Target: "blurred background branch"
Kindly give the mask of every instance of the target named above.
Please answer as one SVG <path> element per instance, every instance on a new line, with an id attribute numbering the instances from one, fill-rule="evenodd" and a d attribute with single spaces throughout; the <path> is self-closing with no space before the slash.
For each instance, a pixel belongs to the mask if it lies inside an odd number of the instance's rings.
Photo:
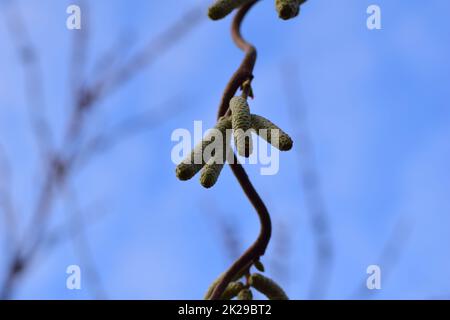
<path id="1" fill-rule="evenodd" d="M 86 226 L 92 223 L 92 218 L 84 219 L 84 215 L 81 210 L 75 190 L 74 190 L 68 186 L 65 189 L 65 202 L 67 210 L 73 222 L 69 225 L 73 228 L 69 233 L 71 237 L 74 248 L 77 255 L 84 268 L 88 281 L 88 285 L 91 290 L 93 297 L 97 299 L 106 299 L 107 297 L 106 291 L 103 286 L 99 271 L 97 270 L 93 252 L 92 252 L 86 232 L 85 227 Z"/>
<path id="2" fill-rule="evenodd" d="M 37 199 L 29 223 L 18 221 L 14 213 L 14 203 L 10 196 L 6 179 L 2 179 L 3 186 L 0 190 L 2 210 L 12 233 L 16 224 L 27 225 L 18 243 L 10 243 L 12 250 L 3 282 L 0 287 L 0 298 L 5 299 L 11 298 L 20 278 L 22 278 L 47 238 L 48 229 L 56 201 L 64 189 L 67 207 L 78 219 L 76 223 L 77 228 L 75 240 L 77 251 L 88 267 L 88 276 L 96 288 L 95 297 L 104 297 L 105 293 L 95 268 L 88 242 L 83 231 L 85 227 L 79 225 L 91 223 L 91 221 L 82 221 L 77 202 L 75 192 L 69 190 L 69 180 L 78 173 L 74 163 L 81 151 L 80 139 L 85 133 L 85 123 L 90 112 L 100 100 L 120 88 L 138 73 L 149 67 L 154 61 L 166 53 L 181 39 L 189 34 L 202 20 L 202 8 L 198 6 L 193 7 L 165 30 L 148 42 L 146 46 L 123 64 L 117 65 L 105 74 L 100 73 L 101 78 L 87 79 L 85 74 L 90 28 L 87 1 L 80 1 L 83 11 L 83 27 L 80 32 L 75 32 L 71 58 L 69 68 L 69 79 L 72 97 L 73 110 L 68 122 L 66 138 L 60 148 L 56 148 L 52 139 L 52 133 L 46 118 L 42 68 L 37 50 L 33 44 L 20 10 L 20 3 L 7 1 L 2 8 L 19 60 L 23 66 L 25 77 L 25 89 L 33 132 L 44 160 L 42 185 L 38 189 Z M 99 136 L 88 139 L 88 153 L 97 153 L 125 138 L 152 128 L 175 114 L 173 108 L 165 108 L 160 112 L 148 111 L 125 120 L 110 134 L 99 133 Z M 2 151 L 2 177 L 8 177 L 10 169 Z M 125 52 L 126 48 L 118 48 L 117 52 Z M 111 60 L 118 60 L 114 55 Z"/>
<path id="3" fill-rule="evenodd" d="M 11 1 L 6 1 L 1 8 L 3 13 L 9 34 L 15 48 L 18 61 L 22 66 L 24 78 L 24 88 L 29 118 L 34 136 L 43 162 L 47 162 L 53 149 L 52 132 L 46 118 L 46 105 L 44 93 L 44 80 L 42 67 L 39 54 L 36 49 L 29 34 L 24 18 L 21 13 L 19 5 Z"/>
<path id="4" fill-rule="evenodd" d="M 15 245 L 17 240 L 17 214 L 14 202 L 12 193 L 13 189 L 12 174 L 12 170 L 10 161 L 3 146 L 0 143 L 0 211 L 2 214 L 2 220 L 4 221 L 3 230 L 6 236 L 6 243 Z M 9 251 L 11 245 L 6 245 L 5 250 Z"/>
<path id="5" fill-rule="evenodd" d="M 298 154 L 298 159 L 301 184 L 303 188 L 303 196 L 305 201 L 306 209 L 309 219 L 315 244 L 315 261 L 312 268 L 313 272 L 309 285 L 308 296 L 309 299 L 322 299 L 326 297 L 327 291 L 332 277 L 333 261 L 333 248 L 330 219 L 321 187 L 320 175 L 318 171 L 318 167 L 315 159 L 313 142 L 308 123 L 308 111 L 307 106 L 302 96 L 302 87 L 299 77 L 299 65 L 293 61 L 284 63 L 281 68 L 281 77 L 289 111 L 292 127 L 295 131 L 294 135 L 295 141 L 299 141 L 298 147 L 294 148 Z"/>

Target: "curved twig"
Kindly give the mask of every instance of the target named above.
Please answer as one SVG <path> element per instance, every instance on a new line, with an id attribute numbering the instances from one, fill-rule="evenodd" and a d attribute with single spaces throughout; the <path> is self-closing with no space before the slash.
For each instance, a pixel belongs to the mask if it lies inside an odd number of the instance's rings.
<path id="1" fill-rule="evenodd" d="M 233 279 L 247 269 L 264 254 L 269 242 L 271 235 L 271 221 L 269 213 L 264 203 L 249 179 L 247 174 L 242 166 L 238 161 L 236 155 L 234 155 L 234 161 L 230 165 L 233 172 L 244 192 L 256 210 L 260 220 L 261 226 L 260 234 L 252 246 L 247 249 L 241 257 L 237 259 L 227 271 L 223 275 L 211 294 L 210 299 L 213 300 L 219 299 L 222 295 L 229 282 L 233 281 Z M 246 81 L 251 81 L 253 77 L 252 73 L 256 61 L 257 53 L 255 47 L 243 39 L 240 31 L 240 27 L 245 16 L 250 9 L 258 0 L 254 0 L 241 7 L 236 15 L 232 25 L 232 36 L 234 41 L 238 47 L 245 51 L 246 55 L 238 70 L 233 75 L 224 92 L 218 113 L 218 118 L 230 112 L 228 106 L 231 99 L 242 85 Z"/>
<path id="2" fill-rule="evenodd" d="M 256 62 L 257 56 L 256 48 L 245 40 L 242 36 L 240 31 L 240 27 L 244 18 L 250 9 L 258 0 L 254 0 L 241 7 L 234 19 L 232 24 L 231 33 L 233 40 L 238 47 L 245 52 L 245 57 L 238 69 L 233 75 L 225 88 L 219 108 L 217 118 L 219 118 L 227 113 L 229 109 L 229 103 L 232 98 L 245 81 L 253 79 L 253 70 Z"/>

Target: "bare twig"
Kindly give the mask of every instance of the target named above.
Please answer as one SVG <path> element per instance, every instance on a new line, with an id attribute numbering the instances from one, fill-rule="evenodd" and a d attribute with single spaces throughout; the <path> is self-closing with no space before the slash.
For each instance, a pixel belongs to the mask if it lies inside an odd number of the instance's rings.
<path id="1" fill-rule="evenodd" d="M 245 57 L 241 64 L 228 83 L 223 94 L 218 110 L 218 114 L 217 118 L 219 118 L 227 113 L 230 113 L 229 107 L 229 103 L 239 88 L 243 85 L 245 81 L 253 79 L 253 71 L 257 57 L 257 52 L 255 47 L 246 41 L 242 36 L 240 30 L 241 25 L 245 16 L 250 9 L 258 0 L 256 0 L 248 3 L 241 8 L 237 13 L 232 23 L 231 32 L 232 37 L 235 43 L 241 50 L 245 52 Z"/>
<path id="2" fill-rule="evenodd" d="M 214 289 L 210 297 L 212 301 L 220 298 L 229 283 L 242 271 L 250 268 L 252 264 L 258 260 L 265 252 L 271 236 L 271 222 L 269 213 L 264 203 L 250 181 L 247 174 L 235 155 L 234 160 L 230 165 L 233 172 L 244 192 L 256 210 L 261 224 L 261 228 L 260 233 L 257 239 L 247 251 L 239 258 L 231 266 L 223 275 Z M 231 99 L 236 93 L 239 88 L 247 81 L 251 81 L 253 77 L 253 69 L 255 65 L 257 56 L 256 48 L 244 40 L 240 32 L 240 27 L 245 16 L 257 1 L 257 0 L 249 2 L 241 7 L 234 18 L 232 25 L 232 36 L 237 46 L 246 53 L 244 59 L 239 68 L 232 77 L 226 88 L 221 101 L 218 112 L 218 118 L 230 112 L 229 107 L 229 103 Z"/>
<path id="3" fill-rule="evenodd" d="M 320 299 L 325 297 L 332 273 L 333 253 L 333 247 L 331 239 L 331 230 L 328 213 L 326 207 L 325 200 L 322 193 L 320 177 L 314 155 L 313 145 L 308 123 L 308 111 L 306 105 L 301 96 L 301 86 L 298 74 L 298 66 L 293 63 L 288 63 L 283 66 L 281 76 L 288 103 L 292 127 L 297 129 L 296 136 L 297 140 L 301 142 L 301 148 L 297 148 L 300 166 L 300 180 L 302 184 L 305 197 L 305 201 L 315 242 L 316 250 L 315 261 L 308 294 L 310 299 Z"/>
<path id="4" fill-rule="evenodd" d="M 260 233 L 256 241 L 246 250 L 242 256 L 235 261 L 232 265 L 224 274 L 211 295 L 210 300 L 219 299 L 229 282 L 233 280 L 239 273 L 246 269 L 250 268 L 252 264 L 258 260 L 264 254 L 271 237 L 271 222 L 269 213 L 264 203 L 250 181 L 246 173 L 241 164 L 238 163 L 238 160 L 235 155 L 234 159 L 234 163 L 230 165 L 234 174 L 248 198 L 254 207 L 258 214 L 261 226 Z"/>

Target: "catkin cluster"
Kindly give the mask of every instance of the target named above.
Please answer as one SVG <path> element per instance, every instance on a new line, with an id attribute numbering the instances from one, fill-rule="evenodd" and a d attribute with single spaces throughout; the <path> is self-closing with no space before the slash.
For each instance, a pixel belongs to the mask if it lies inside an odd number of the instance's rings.
<path id="1" fill-rule="evenodd" d="M 218 20 L 224 18 L 234 10 L 252 0 L 216 0 L 209 8 L 208 12 L 208 16 L 213 20 Z M 278 15 L 282 19 L 287 20 L 295 17 L 299 14 L 300 10 L 300 6 L 308 0 L 276 0 L 275 5 Z"/>
<path id="2" fill-rule="evenodd" d="M 235 159 L 234 155 L 229 147 L 229 135 L 226 130 L 232 129 L 238 155 L 249 158 L 253 151 L 252 133 L 254 132 L 273 146 L 281 151 L 287 151 L 292 148 L 293 142 L 289 135 L 268 119 L 251 113 L 247 98 L 249 96 L 254 98 L 250 84 L 251 78 L 244 83 L 240 85 L 244 95 L 234 97 L 230 100 L 226 116 L 219 119 L 214 129 L 220 133 L 218 136 L 206 136 L 176 168 L 176 176 L 181 180 L 188 180 L 201 171 L 200 182 L 205 188 L 210 188 L 216 183 L 226 160 Z M 259 272 L 264 272 L 264 267 L 258 258 L 249 266 L 245 266 L 235 275 L 222 294 L 221 299 L 230 300 L 235 298 L 239 300 L 253 300 L 252 288 L 265 295 L 269 300 L 288 300 L 287 296 L 281 287 L 271 279 L 266 277 L 260 273 L 250 273 L 250 267 L 254 266 Z M 237 17 L 236 21 L 240 23 L 248 8 L 252 5 L 254 0 L 216 0 L 209 8 L 208 15 L 213 20 L 218 20 L 224 18 L 234 10 L 248 4 L 248 7 L 243 8 L 242 15 Z M 300 11 L 300 6 L 308 0 L 275 0 L 275 6 L 280 18 L 286 20 L 296 17 Z M 211 299 L 217 287 L 223 279 L 224 273 L 211 284 L 204 298 Z M 209 147 L 214 143 L 216 145 L 213 152 L 208 152 Z M 245 278 L 245 283 L 238 280 Z M 249 51 L 247 56 L 252 57 Z M 216 142 L 219 142 L 219 149 Z"/>
<path id="3" fill-rule="evenodd" d="M 231 117 L 221 117 L 218 121 L 212 132 L 205 137 L 192 151 L 190 155 L 179 164 L 176 168 L 176 175 L 179 179 L 184 181 L 190 179 L 194 176 L 201 170 L 200 183 L 206 188 L 210 188 L 216 183 L 226 160 L 229 149 L 228 147 L 229 143 L 226 131 L 231 128 Z M 222 140 L 215 141 L 220 138 Z"/>
<path id="4" fill-rule="evenodd" d="M 263 294 L 265 296 L 270 300 L 287 300 L 289 299 L 283 289 L 273 280 L 259 273 L 253 273 L 247 272 L 247 274 L 240 274 L 235 281 L 230 282 L 221 297 L 221 300 L 230 300 L 234 299 L 241 300 L 253 300 L 253 294 L 251 290 L 252 288 Z M 208 299 L 223 275 L 221 275 L 210 287 L 205 295 L 205 299 Z M 264 267 L 258 260 L 254 265 L 259 271 L 264 272 Z M 245 284 L 238 280 L 245 276 L 246 282 Z"/>
<path id="5" fill-rule="evenodd" d="M 247 99 L 241 96 L 235 96 L 230 101 L 229 108 L 231 112 L 231 116 L 222 117 L 218 121 L 212 132 L 206 136 L 176 168 L 176 176 L 183 181 L 190 179 L 201 171 L 200 182 L 203 187 L 208 188 L 214 186 L 231 151 L 228 130 L 232 129 L 236 148 L 239 155 L 244 157 L 248 157 L 252 154 L 253 150 L 252 132 L 254 132 L 269 143 L 281 151 L 287 151 L 292 148 L 293 142 L 289 135 L 272 122 L 264 117 L 250 113 L 250 108 Z M 217 142 L 216 139 L 222 139 Z"/>
<path id="6" fill-rule="evenodd" d="M 232 113 L 232 125 L 236 148 L 240 156 L 249 157 L 252 153 L 253 149 L 253 145 L 251 133 L 254 132 L 273 146 L 281 151 L 288 151 L 293 147 L 293 142 L 289 135 L 272 122 L 264 117 L 250 113 L 250 109 L 247 101 L 244 97 L 236 96 L 230 100 L 230 109 Z"/>

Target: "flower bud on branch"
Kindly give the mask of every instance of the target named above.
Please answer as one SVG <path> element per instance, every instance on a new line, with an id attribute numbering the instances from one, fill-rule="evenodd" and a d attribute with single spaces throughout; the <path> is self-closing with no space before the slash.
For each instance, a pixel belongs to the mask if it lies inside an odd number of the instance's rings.
<path id="1" fill-rule="evenodd" d="M 254 267 L 259 271 L 264 272 L 265 270 L 265 268 L 263 264 L 260 260 L 258 260 L 254 262 Z"/>

